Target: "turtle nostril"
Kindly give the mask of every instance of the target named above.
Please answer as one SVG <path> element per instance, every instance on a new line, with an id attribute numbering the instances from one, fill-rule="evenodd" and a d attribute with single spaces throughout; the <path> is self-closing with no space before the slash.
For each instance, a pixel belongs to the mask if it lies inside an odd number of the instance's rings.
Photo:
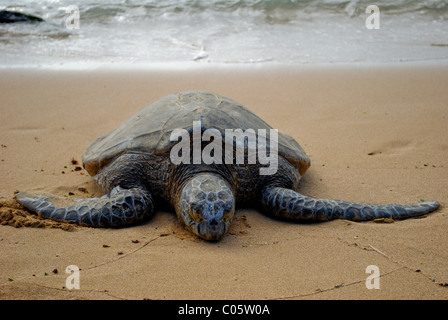
<path id="1" fill-rule="evenodd" d="M 210 221 L 210 226 L 214 226 L 218 225 L 218 221 L 214 219 Z"/>

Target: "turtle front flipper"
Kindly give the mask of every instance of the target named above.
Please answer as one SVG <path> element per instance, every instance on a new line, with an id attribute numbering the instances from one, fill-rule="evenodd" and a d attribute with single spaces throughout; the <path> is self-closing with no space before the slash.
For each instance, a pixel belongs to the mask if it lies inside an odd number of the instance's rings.
<path id="1" fill-rule="evenodd" d="M 51 196 L 30 194 L 26 192 L 20 192 L 15 195 L 16 199 L 21 205 L 45 218 L 49 218 L 59 220 L 71 221 L 80 224 L 85 224 L 94 227 L 120 227 L 137 223 L 141 221 L 152 214 L 154 206 L 151 195 L 145 188 L 140 187 L 124 189 L 117 185 L 109 194 L 102 197 L 85 199 L 65 198 Z"/>
<path id="2" fill-rule="evenodd" d="M 263 190 L 262 197 L 262 203 L 267 212 L 281 218 L 305 221 L 327 221 L 337 219 L 343 219 L 355 221 L 365 221 L 383 218 L 402 219 L 420 216 L 436 210 L 439 206 L 439 202 L 428 201 L 412 205 L 396 204 L 379 205 L 347 202 L 338 200 L 320 199 L 316 199 L 304 196 L 290 189 L 278 187 L 267 187 Z"/>

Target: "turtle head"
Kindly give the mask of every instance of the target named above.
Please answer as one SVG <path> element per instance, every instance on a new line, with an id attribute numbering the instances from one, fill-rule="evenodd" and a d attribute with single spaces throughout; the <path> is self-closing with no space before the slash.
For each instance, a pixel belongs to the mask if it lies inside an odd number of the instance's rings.
<path id="1" fill-rule="evenodd" d="M 191 231 L 200 237 L 207 240 L 220 240 L 226 233 L 234 215 L 235 207 L 234 197 L 229 183 L 221 177 L 215 174 L 206 174 L 202 173 L 195 176 L 186 183 L 181 192 L 177 208 L 177 213 L 179 217 Z"/>

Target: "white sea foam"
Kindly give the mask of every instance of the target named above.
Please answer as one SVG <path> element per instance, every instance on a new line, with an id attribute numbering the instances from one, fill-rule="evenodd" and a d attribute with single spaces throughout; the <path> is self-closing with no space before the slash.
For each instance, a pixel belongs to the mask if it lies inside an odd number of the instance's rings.
<path id="1" fill-rule="evenodd" d="M 372 63 L 410 61 L 448 60 L 448 0 L 406 1 L 402 0 L 388 1 L 352 0 L 261 1 L 257 0 L 238 1 L 222 0 L 207 1 L 111 0 L 107 1 L 79 0 L 75 4 L 79 8 L 80 24 L 79 29 L 67 29 L 66 21 L 69 16 L 65 9 L 75 3 L 70 0 L 24 0 L 20 6 L 12 6 L 10 1 L 0 0 L 0 8 L 41 16 L 47 22 L 28 24 L 0 24 L 0 66 L 64 66 L 78 64 L 113 64 L 195 63 L 199 64 L 216 63 L 223 64 L 276 63 L 298 64 L 367 62 Z M 381 28 L 370 30 L 366 28 L 365 21 L 369 15 L 364 11 L 372 3 L 380 8 Z"/>

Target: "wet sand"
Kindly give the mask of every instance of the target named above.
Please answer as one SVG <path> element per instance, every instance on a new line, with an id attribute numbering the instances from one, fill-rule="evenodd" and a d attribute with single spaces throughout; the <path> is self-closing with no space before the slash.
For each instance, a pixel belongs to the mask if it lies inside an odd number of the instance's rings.
<path id="1" fill-rule="evenodd" d="M 0 217 L 0 299 L 448 299 L 448 238 L 447 233 L 448 159 L 448 64 L 426 64 L 323 66 L 200 66 L 192 68 L 98 69 L 88 71 L 8 69 L 0 70 Z M 316 224 L 301 224 L 275 220 L 252 209 L 239 209 L 228 235 L 219 243 L 207 243 L 184 230 L 172 212 L 157 212 L 153 219 L 138 226 L 121 229 L 97 229 L 50 222 L 31 216 L 12 201 L 15 190 L 75 197 L 101 196 L 102 192 L 82 167 L 81 160 L 84 150 L 101 135 L 111 130 L 146 105 L 166 95 L 183 90 L 207 90 L 227 96 L 243 104 L 267 121 L 271 126 L 296 138 L 311 158 L 311 166 L 301 181 L 299 191 L 307 196 L 373 203 L 413 203 L 422 200 L 439 200 L 441 208 L 425 217 L 387 223 L 338 221 Z M 66 289 L 66 267 L 73 264 L 80 268 L 80 289 Z M 366 267 L 376 265 L 380 274 L 379 289 L 366 289 Z"/>

